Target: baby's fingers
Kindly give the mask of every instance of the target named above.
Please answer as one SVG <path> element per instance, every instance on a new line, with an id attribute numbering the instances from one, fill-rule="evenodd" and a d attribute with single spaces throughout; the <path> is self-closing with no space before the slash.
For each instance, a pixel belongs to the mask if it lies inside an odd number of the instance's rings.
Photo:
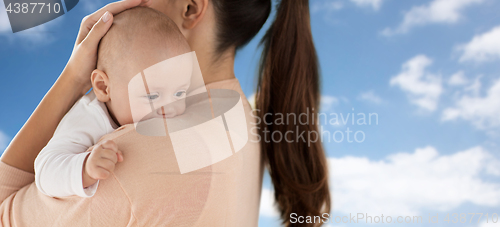
<path id="1" fill-rule="evenodd" d="M 117 150 L 118 152 L 118 147 L 116 143 L 115 142 L 111 140 L 108 140 L 101 144 L 101 146 L 102 148 L 112 150 L 116 152 Z"/>
<path id="2" fill-rule="evenodd" d="M 113 172 L 115 167 L 115 163 L 108 159 L 100 159 L 96 164 L 98 168 L 105 170 L 109 173 Z"/>
<path id="3" fill-rule="evenodd" d="M 123 160 L 123 155 L 121 151 L 119 150 L 116 151 L 117 160 L 118 162 L 122 162 Z"/>
<path id="4" fill-rule="evenodd" d="M 109 160 L 114 163 L 116 164 L 118 160 L 118 157 L 117 152 L 109 149 L 103 149 L 100 154 L 99 153 L 101 159 L 105 159 Z"/>
<path id="5" fill-rule="evenodd" d="M 108 178 L 111 173 L 111 172 L 106 169 L 99 166 L 97 166 L 95 171 L 90 174 L 91 177 L 96 180 L 103 180 Z"/>
<path id="6" fill-rule="evenodd" d="M 111 160 L 116 163 L 117 162 L 122 162 L 123 160 L 123 155 L 121 151 L 119 150 L 117 145 L 113 141 L 109 140 L 107 141 L 101 145 L 104 150 L 109 152 L 103 152 L 107 154 L 103 156 Z"/>

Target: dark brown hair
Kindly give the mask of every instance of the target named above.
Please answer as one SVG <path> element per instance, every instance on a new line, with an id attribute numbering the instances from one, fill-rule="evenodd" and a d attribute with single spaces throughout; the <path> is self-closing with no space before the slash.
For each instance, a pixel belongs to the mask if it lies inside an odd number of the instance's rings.
<path id="1" fill-rule="evenodd" d="M 256 97 L 256 105 L 259 110 L 261 137 L 265 136 L 262 130 L 266 129 L 272 132 L 279 131 L 283 136 L 288 131 L 292 131 L 307 134 L 314 131 L 319 137 L 318 126 L 313 117 L 317 112 L 320 98 L 319 85 L 319 66 L 310 26 L 309 0 L 281 0 L 277 7 L 277 11 L 275 20 L 261 41 L 263 47 L 263 54 L 261 59 Z M 328 184 L 327 162 L 321 142 L 316 138 L 318 142 L 299 140 L 290 143 L 285 141 L 279 142 L 267 142 L 261 138 L 261 149 L 265 155 L 267 164 L 274 186 L 276 200 L 278 204 L 283 222 L 288 226 L 293 225 L 290 221 L 290 214 L 295 213 L 301 216 L 319 216 L 330 211 L 331 201 Z M 221 52 L 231 47 L 238 49 L 250 41 L 259 31 L 269 16 L 271 8 L 271 0 L 213 0 L 215 12 L 217 16 L 218 42 L 217 50 Z M 296 117 L 305 112 L 312 113 L 307 115 L 309 124 L 300 124 L 300 122 L 288 122 L 284 125 L 266 125 L 263 120 L 267 122 L 274 122 L 277 112 L 284 115 L 293 113 Z"/>

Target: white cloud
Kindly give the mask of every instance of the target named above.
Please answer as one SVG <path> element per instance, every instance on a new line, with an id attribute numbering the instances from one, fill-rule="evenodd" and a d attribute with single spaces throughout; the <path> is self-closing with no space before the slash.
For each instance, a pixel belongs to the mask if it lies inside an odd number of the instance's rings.
<path id="1" fill-rule="evenodd" d="M 478 90 L 481 86 L 479 78 L 467 89 L 472 90 L 472 94 L 464 94 L 456 101 L 455 106 L 444 110 L 442 114 L 442 120 L 447 121 L 461 119 L 469 121 L 475 126 L 480 129 L 488 129 L 500 127 L 500 79 L 497 79 L 489 89 L 485 96 L 480 96 Z"/>
<path id="2" fill-rule="evenodd" d="M 473 148 L 450 155 L 440 155 L 435 148 L 431 147 L 416 149 L 414 153 L 401 153 L 393 154 L 380 161 L 375 161 L 360 157 L 329 158 L 333 195 L 334 209 L 342 213 L 357 212 L 377 213 L 387 215 L 418 215 L 427 210 L 434 210 L 442 212 L 451 210 L 465 203 L 471 203 L 478 206 L 500 206 L 500 184 L 483 181 L 482 177 L 488 175 L 499 176 L 500 172 L 499 160 L 494 159 L 492 155 L 480 147 Z"/>
<path id="3" fill-rule="evenodd" d="M 437 107 L 438 100 L 442 92 L 441 77 L 437 75 L 427 72 L 426 68 L 432 64 L 432 60 L 424 55 L 418 55 L 403 64 L 401 73 L 390 79 L 390 86 L 397 86 L 407 93 L 408 97 L 412 103 L 427 111 L 434 111 Z"/>
<path id="4" fill-rule="evenodd" d="M 449 211 L 467 203 L 482 206 L 496 207 L 500 205 L 500 184 L 486 181 L 482 179 L 489 176 L 500 177 L 500 161 L 482 147 L 475 147 L 449 155 L 440 155 L 434 147 L 417 148 L 413 153 L 400 153 L 392 154 L 381 160 L 373 160 L 363 157 L 356 157 L 348 156 L 340 158 L 328 158 L 330 181 L 333 199 L 333 211 L 346 214 L 351 213 L 364 213 L 381 214 L 394 216 L 401 215 L 420 215 L 424 212 L 431 210 L 442 212 Z M 277 208 L 273 207 L 274 202 L 273 191 L 268 189 L 263 189 L 261 200 L 260 214 L 266 216 L 278 216 Z"/>
<path id="5" fill-rule="evenodd" d="M 263 188 L 262 191 L 261 195 L 260 210 L 260 215 L 270 217 L 277 217 L 279 216 L 279 212 L 277 207 L 275 203 L 274 195 L 274 191 L 269 189 Z"/>
<path id="6" fill-rule="evenodd" d="M 500 59 L 500 26 L 498 26 L 485 33 L 475 36 L 469 43 L 461 45 L 457 47 L 458 50 L 464 52 L 460 58 L 460 62 L 472 61 L 475 62 L 484 62 L 496 60 Z"/>
<path id="7" fill-rule="evenodd" d="M 448 80 L 448 84 L 452 86 L 460 86 L 464 85 L 468 83 L 468 81 L 463 71 L 459 71 L 451 76 Z"/>
<path id="8" fill-rule="evenodd" d="M 340 1 L 334 1 L 328 0 L 326 1 L 315 1 L 311 6 L 311 12 L 312 14 L 317 13 L 321 11 L 331 12 L 341 10 L 344 6 L 342 2 Z"/>
<path id="9" fill-rule="evenodd" d="M 361 100 L 367 101 L 376 104 L 381 104 L 383 102 L 382 98 L 381 98 L 373 91 L 366 91 L 368 92 L 364 92 L 359 95 L 358 99 Z"/>
<path id="10" fill-rule="evenodd" d="M 3 152 L 8 145 L 10 141 L 10 137 L 5 134 L 4 132 L 0 131 L 0 151 Z"/>
<path id="11" fill-rule="evenodd" d="M 492 222 L 491 215 L 488 219 L 490 220 L 487 221 L 485 220 L 481 222 L 478 226 L 479 227 L 498 227 L 500 224 L 499 222 L 495 223 Z M 485 219 L 483 216 L 482 219 Z"/>
<path id="12" fill-rule="evenodd" d="M 315 0 L 317 1 L 312 1 L 311 8 L 311 12 L 312 14 L 317 13 L 321 11 L 325 11 L 329 13 L 335 12 L 340 10 L 344 8 L 344 2 L 341 0 Z M 376 11 L 380 9 L 382 4 L 384 0 L 348 0 L 351 2 L 355 4 L 356 6 L 361 7 L 367 7 L 371 8 Z"/>
<path id="13" fill-rule="evenodd" d="M 3 0 L 1 1 L 2 3 L 0 9 L 0 33 L 8 32 L 12 32 L 11 27 L 10 25 L 8 16 L 5 10 Z"/>
<path id="14" fill-rule="evenodd" d="M 338 0 L 317 0 L 315 1 L 311 1 L 311 7 L 310 5 L 311 15 L 320 15 L 325 23 L 332 25 L 337 25 L 341 23 L 339 20 L 335 18 L 334 14 L 344 8 L 344 4 L 342 1 Z"/>
<path id="15" fill-rule="evenodd" d="M 349 0 L 354 3 L 358 6 L 363 7 L 372 7 L 374 11 L 375 10 L 379 10 L 383 2 L 383 0 Z"/>
<path id="16" fill-rule="evenodd" d="M 474 4 L 478 4 L 484 2 L 484 0 L 434 0 L 427 5 L 415 6 L 408 11 L 404 14 L 404 19 L 398 27 L 393 29 L 389 28 L 384 29 L 382 32 L 383 35 L 388 36 L 406 33 L 414 27 L 417 26 L 421 26 L 432 23 L 437 24 L 452 24 L 458 22 L 462 17 L 461 13 L 465 8 Z"/>
<path id="17" fill-rule="evenodd" d="M 327 112 L 332 110 L 333 106 L 337 105 L 339 103 L 339 99 L 336 97 L 327 95 L 323 95 L 321 96 L 320 111 L 323 112 Z"/>
<path id="18" fill-rule="evenodd" d="M 80 1 L 79 3 L 84 5 L 82 5 L 84 9 L 85 10 L 89 13 L 95 12 L 96 11 L 102 7 L 107 3 L 109 3 L 109 1 L 97 0 L 86 0 L 84 1 Z"/>
<path id="19" fill-rule="evenodd" d="M 249 103 L 252 108 L 252 109 L 256 109 L 256 102 L 255 97 L 256 99 L 256 94 L 254 93 L 251 95 L 250 95 L 247 99 Z"/>
<path id="20" fill-rule="evenodd" d="M 482 85 L 481 81 L 482 75 L 478 75 L 474 80 L 475 81 L 470 82 L 463 90 L 463 92 L 468 93 L 469 93 L 475 96 L 479 96 L 479 95 L 481 91 Z"/>

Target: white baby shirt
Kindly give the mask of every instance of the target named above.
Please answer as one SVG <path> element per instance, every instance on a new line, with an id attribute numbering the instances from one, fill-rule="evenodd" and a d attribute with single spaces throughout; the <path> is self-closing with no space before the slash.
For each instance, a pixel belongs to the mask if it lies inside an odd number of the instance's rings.
<path id="1" fill-rule="evenodd" d="M 93 91 L 91 91 L 79 100 L 64 117 L 59 124 L 52 138 L 39 154 L 35 161 L 35 182 L 38 189 L 44 194 L 53 197 L 63 197 L 75 195 L 83 197 L 89 197 L 93 196 L 98 186 L 98 182 L 91 186 L 83 188 L 82 178 L 83 164 L 86 157 L 89 153 L 88 148 L 96 144 L 102 136 L 112 132 L 118 127 L 111 118 L 104 103 L 98 101 Z"/>

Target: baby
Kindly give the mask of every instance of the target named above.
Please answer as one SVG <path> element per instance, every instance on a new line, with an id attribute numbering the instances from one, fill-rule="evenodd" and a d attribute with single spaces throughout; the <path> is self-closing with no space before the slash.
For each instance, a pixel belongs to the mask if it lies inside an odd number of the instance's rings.
<path id="1" fill-rule="evenodd" d="M 35 181 L 38 188 L 43 194 L 54 197 L 62 197 L 75 195 L 83 197 L 92 197 L 98 186 L 99 180 L 106 179 L 114 169 L 117 162 L 123 161 L 123 156 L 114 142 L 108 141 L 101 144 L 96 144 L 102 136 L 112 132 L 121 125 L 130 124 L 153 117 L 171 118 L 184 113 L 186 92 L 190 85 L 192 67 L 186 57 L 190 51 L 189 45 L 175 24 L 163 14 L 150 8 L 138 7 L 123 12 L 115 16 L 112 27 L 102 39 L 99 46 L 97 68 L 92 72 L 91 79 L 93 90 L 78 101 L 60 122 L 52 138 L 40 153 L 35 162 Z"/>

